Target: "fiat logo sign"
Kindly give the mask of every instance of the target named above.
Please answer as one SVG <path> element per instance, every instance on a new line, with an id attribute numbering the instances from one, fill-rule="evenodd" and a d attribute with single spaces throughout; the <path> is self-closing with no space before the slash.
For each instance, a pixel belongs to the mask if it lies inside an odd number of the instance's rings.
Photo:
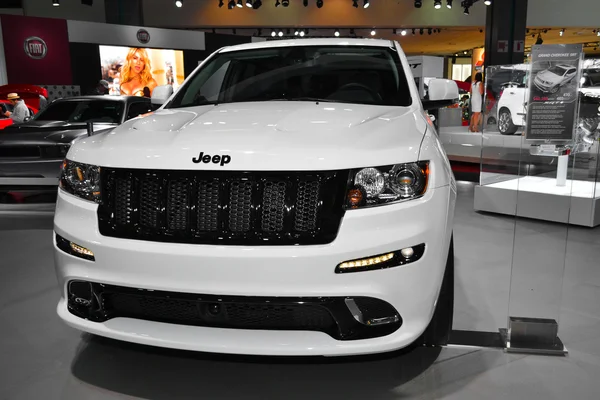
<path id="1" fill-rule="evenodd" d="M 28 38 L 24 42 L 24 51 L 30 58 L 35 59 L 43 59 L 46 55 L 48 49 L 46 43 L 42 39 L 38 37 L 33 36 Z"/>
<path id="2" fill-rule="evenodd" d="M 137 39 L 140 43 L 145 44 L 147 44 L 150 40 L 150 35 L 148 31 L 144 29 L 139 29 L 137 32 Z"/>

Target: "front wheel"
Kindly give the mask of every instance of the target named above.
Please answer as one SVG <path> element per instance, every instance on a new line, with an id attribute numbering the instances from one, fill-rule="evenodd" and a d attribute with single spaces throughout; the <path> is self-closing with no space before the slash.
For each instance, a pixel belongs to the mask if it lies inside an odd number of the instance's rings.
<path id="1" fill-rule="evenodd" d="M 422 337 L 422 343 L 427 346 L 443 346 L 448 344 L 453 322 L 454 294 L 454 261 L 453 238 L 451 238 L 447 261 L 443 279 L 434 314 L 430 323 Z"/>
<path id="2" fill-rule="evenodd" d="M 551 89 L 550 92 L 553 94 L 557 93 L 559 91 L 560 87 L 560 85 L 557 85 Z"/>
<path id="3" fill-rule="evenodd" d="M 517 126 L 513 124 L 511 112 L 507 108 L 503 108 L 500 112 L 498 122 L 498 129 L 502 135 L 510 135 L 514 134 L 517 130 Z"/>

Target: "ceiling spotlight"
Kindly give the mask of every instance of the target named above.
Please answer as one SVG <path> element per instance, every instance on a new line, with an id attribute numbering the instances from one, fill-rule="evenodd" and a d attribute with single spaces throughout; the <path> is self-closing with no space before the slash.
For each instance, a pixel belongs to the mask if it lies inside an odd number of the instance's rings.
<path id="1" fill-rule="evenodd" d="M 223 7 L 224 5 L 224 1 L 223 0 L 219 0 L 219 8 Z"/>
<path id="2" fill-rule="evenodd" d="M 243 0 L 238 0 L 237 5 L 238 8 L 243 8 Z"/>
<path id="3" fill-rule="evenodd" d="M 420 35 L 423 35 L 424 31 L 423 27 L 422 29 L 421 27 L 419 31 Z"/>
<path id="4" fill-rule="evenodd" d="M 300 36 L 303 37 L 304 37 L 306 33 L 305 30 L 301 30 L 300 32 Z"/>
<path id="5" fill-rule="evenodd" d="M 300 33 L 298 29 L 295 29 L 294 34 L 296 36 L 300 35 L 298 34 Z"/>
<path id="6" fill-rule="evenodd" d="M 469 15 L 470 13 L 469 11 L 469 7 L 465 7 L 464 10 L 464 15 Z"/>
<path id="7" fill-rule="evenodd" d="M 600 28 L 597 32 L 597 36 L 599 36 L 600 38 Z"/>
<path id="8" fill-rule="evenodd" d="M 317 8 L 322 8 L 324 3 L 323 0 L 317 0 L 316 2 Z"/>
<path id="9" fill-rule="evenodd" d="M 281 30 L 278 32 L 278 36 L 281 37 L 284 35 L 283 31 Z"/>
<path id="10" fill-rule="evenodd" d="M 561 29 L 559 33 L 561 37 L 562 36 L 563 36 L 565 32 L 565 31 L 564 27 L 563 29 Z"/>
<path id="11" fill-rule="evenodd" d="M 304 7 L 308 7 L 308 0 L 303 0 L 303 3 Z"/>
<path id="12" fill-rule="evenodd" d="M 353 0 L 353 7 L 358 8 L 358 0 Z"/>
<path id="13" fill-rule="evenodd" d="M 437 9 L 441 9 L 442 5 L 441 4 L 441 0 L 434 0 L 434 8 Z"/>
<path id="14" fill-rule="evenodd" d="M 402 30 L 401 33 L 402 36 L 406 36 L 407 35 L 407 31 L 406 30 Z"/>
<path id="15" fill-rule="evenodd" d="M 53 6 L 60 6 L 60 0 L 53 0 Z"/>
<path id="16" fill-rule="evenodd" d="M 254 0 L 253 3 L 253 9 L 259 9 L 262 5 L 262 1 L 260 0 Z"/>
<path id="17" fill-rule="evenodd" d="M 417 8 L 421 8 L 422 6 L 422 1 L 420 0 L 415 0 L 414 3 L 414 7 Z"/>
<path id="18" fill-rule="evenodd" d="M 182 1 L 179 0 L 175 2 L 176 7 L 181 8 L 183 5 Z"/>
<path id="19" fill-rule="evenodd" d="M 448 9 L 452 9 L 452 4 L 453 0 L 447 0 L 447 7 Z"/>
<path id="20" fill-rule="evenodd" d="M 428 30 L 428 34 L 431 35 L 432 34 L 432 30 L 430 27 Z"/>
<path id="21" fill-rule="evenodd" d="M 538 37 L 536 41 L 536 45 L 540 45 L 543 44 L 543 40 L 540 33 L 539 35 L 538 33 Z"/>
<path id="22" fill-rule="evenodd" d="M 371 36 L 375 36 L 376 35 L 376 31 L 374 29 L 370 32 Z"/>
<path id="23" fill-rule="evenodd" d="M 458 53 L 455 53 L 455 56 L 458 56 Z"/>
<path id="24" fill-rule="evenodd" d="M 279 0 L 276 0 L 275 7 L 279 7 L 281 4 Z"/>
<path id="25" fill-rule="evenodd" d="M 416 33 L 416 31 L 414 27 L 412 30 L 412 34 L 415 35 Z"/>
<path id="26" fill-rule="evenodd" d="M 252 0 L 246 0 L 246 5 L 248 8 L 252 8 L 253 7 L 253 3 Z"/>
<path id="27" fill-rule="evenodd" d="M 276 31 L 274 30 L 271 31 L 271 36 L 274 37 L 276 36 Z"/>
<path id="28" fill-rule="evenodd" d="M 334 33 L 335 37 L 339 37 L 340 35 L 340 34 L 339 30 L 336 29 Z"/>
<path id="29" fill-rule="evenodd" d="M 236 4 L 234 0 L 230 0 L 228 3 L 228 9 L 232 9 L 235 8 Z"/>
<path id="30" fill-rule="evenodd" d="M 490 0 L 485 0 L 484 3 L 486 6 L 490 6 L 492 3 L 492 1 Z"/>
<path id="31" fill-rule="evenodd" d="M 464 55 L 467 55 L 469 53 L 466 51 L 464 51 Z"/>
<path id="32" fill-rule="evenodd" d="M 289 5 L 289 0 L 281 0 L 282 6 L 284 7 L 288 7 Z"/>
<path id="33" fill-rule="evenodd" d="M 369 0 L 364 0 L 364 3 L 363 8 L 368 8 L 370 5 Z"/>

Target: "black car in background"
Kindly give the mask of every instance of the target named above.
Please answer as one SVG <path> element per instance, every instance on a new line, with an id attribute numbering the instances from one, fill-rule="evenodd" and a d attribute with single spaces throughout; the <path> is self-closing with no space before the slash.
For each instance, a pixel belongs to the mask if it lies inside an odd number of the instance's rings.
<path id="1" fill-rule="evenodd" d="M 93 123 L 93 132 L 109 130 L 132 118 L 153 111 L 150 99 L 136 96 L 85 96 L 55 100 L 28 122 L 10 126 L 0 131 L 0 210 L 53 210 L 61 164 L 72 142 L 80 137 L 88 135 L 88 123 Z"/>

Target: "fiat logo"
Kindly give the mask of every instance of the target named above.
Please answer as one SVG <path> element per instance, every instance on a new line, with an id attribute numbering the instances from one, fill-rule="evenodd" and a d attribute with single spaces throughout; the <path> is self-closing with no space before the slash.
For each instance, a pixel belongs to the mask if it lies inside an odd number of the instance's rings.
<path id="1" fill-rule="evenodd" d="M 33 36 L 28 38 L 24 42 L 24 51 L 30 58 L 35 59 L 42 59 L 46 56 L 47 52 L 47 46 L 45 42 L 41 38 Z"/>
<path id="2" fill-rule="evenodd" d="M 147 44 L 150 40 L 150 35 L 148 31 L 144 29 L 139 29 L 137 32 L 137 38 L 139 42 L 143 44 Z"/>

